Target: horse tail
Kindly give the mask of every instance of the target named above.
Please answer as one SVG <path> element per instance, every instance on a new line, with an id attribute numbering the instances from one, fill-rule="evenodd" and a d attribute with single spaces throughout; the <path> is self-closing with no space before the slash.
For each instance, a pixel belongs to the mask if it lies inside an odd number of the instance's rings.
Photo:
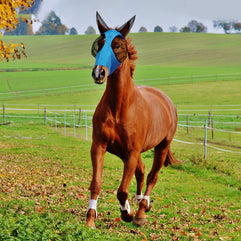
<path id="1" fill-rule="evenodd" d="M 165 167 L 169 165 L 178 165 L 182 162 L 178 160 L 177 160 L 172 153 L 170 149 L 168 149 L 168 151 L 166 159 L 164 163 L 164 165 Z"/>

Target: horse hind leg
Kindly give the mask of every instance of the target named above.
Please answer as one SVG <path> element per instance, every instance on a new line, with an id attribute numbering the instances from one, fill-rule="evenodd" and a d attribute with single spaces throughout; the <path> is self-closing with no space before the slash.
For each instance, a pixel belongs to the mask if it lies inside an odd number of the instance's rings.
<path id="1" fill-rule="evenodd" d="M 149 201 L 149 197 L 151 192 L 157 181 L 158 177 L 158 173 L 165 162 L 167 158 L 168 153 L 170 146 L 171 145 L 165 141 L 167 140 L 163 140 L 159 145 L 155 147 L 154 156 L 154 161 L 150 173 L 148 174 L 146 188 L 145 194 L 142 200 L 139 204 L 139 208 L 135 216 L 133 223 L 138 226 L 144 225 L 146 221 L 146 215 L 145 213 L 149 211 L 151 207 Z"/>

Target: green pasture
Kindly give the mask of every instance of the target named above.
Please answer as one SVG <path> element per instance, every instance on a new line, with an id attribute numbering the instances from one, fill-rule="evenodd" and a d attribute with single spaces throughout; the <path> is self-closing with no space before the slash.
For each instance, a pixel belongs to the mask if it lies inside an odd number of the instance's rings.
<path id="1" fill-rule="evenodd" d="M 111 237 L 112 240 L 169 240 L 173 239 L 186 240 L 239 240 L 241 234 L 240 225 L 240 160 L 238 155 L 231 156 L 225 153 L 210 152 L 208 159 L 204 160 L 198 147 L 194 146 L 189 149 L 184 145 L 173 142 L 172 148 L 177 158 L 186 162 L 177 167 L 162 168 L 158 181 L 151 197 L 152 210 L 148 214 L 148 223 L 143 227 L 137 227 L 120 221 L 119 205 L 116 196 L 116 191 L 121 179 L 123 168 L 122 162 L 116 157 L 106 153 L 102 189 L 98 204 L 98 217 L 96 221 L 97 229 L 91 230 L 85 227 L 85 213 L 88 207 L 89 193 L 88 189 L 91 178 L 90 143 L 76 138 L 65 136 L 61 133 L 55 132 L 54 127 L 48 128 L 31 123 L 25 125 L 16 123 L 9 126 L 1 126 L 0 177 L 1 181 L 0 190 L 0 239 L 7 240 L 107 240 Z M 142 155 L 146 168 L 146 175 L 150 170 L 154 152 L 150 151 Z M 132 198 L 136 190 L 136 182 L 134 178 L 131 182 L 129 198 L 132 208 L 137 209 Z M 180 129 L 177 134 L 177 138 L 184 138 Z"/>
<path id="2" fill-rule="evenodd" d="M 180 33 L 137 33 L 130 35 L 137 50 L 139 58 L 138 63 L 143 66 L 148 65 L 176 67 L 192 67 L 188 70 L 191 74 L 193 68 L 203 67 L 209 69 L 215 68 L 221 70 L 221 67 L 225 67 L 224 71 L 233 70 L 240 70 L 240 61 L 241 48 L 240 50 L 241 39 L 241 35 L 204 34 Z M 84 68 L 93 66 L 93 58 L 90 53 L 92 42 L 96 39 L 98 35 L 82 35 L 78 36 L 20 36 L 12 36 L 4 37 L 4 41 L 11 41 L 19 43 L 23 41 L 29 58 L 14 62 L 1 64 L 1 69 L 12 69 L 16 68 L 23 69 L 27 69 L 31 68 L 36 69 L 67 68 Z M 195 72 L 194 74 L 199 74 Z"/>
<path id="3" fill-rule="evenodd" d="M 194 76 L 213 75 L 210 77 L 202 78 L 202 80 L 225 80 L 225 77 L 220 75 L 224 74 L 228 75 L 235 74 L 235 76 L 227 79 L 241 79 L 240 73 L 241 61 L 240 59 L 241 51 L 240 45 L 241 41 L 241 35 L 235 35 L 201 34 L 167 33 L 151 33 L 141 34 L 129 34 L 137 50 L 139 57 L 135 74 L 135 80 L 139 83 L 150 84 L 151 80 L 157 79 L 154 84 L 172 83 L 198 82 L 200 78 Z M 12 36 L 4 37 L 4 41 L 12 41 L 18 43 L 25 42 L 28 59 L 24 58 L 18 61 L 11 61 L 8 63 L 1 63 L 0 68 L 0 79 L 1 83 L 0 90 L 1 93 L 21 91 L 64 87 L 93 84 L 91 77 L 91 70 L 95 61 L 90 53 L 92 41 L 98 36 L 81 35 L 83 36 Z M 55 70 L 65 69 L 65 71 L 57 71 Z M 175 82 L 172 77 L 178 78 Z M 25 72 L 16 72 L 18 70 Z"/>
<path id="4" fill-rule="evenodd" d="M 0 126 L 0 240 L 111 240 L 167 240 L 240 240 L 241 236 L 240 208 L 241 146 L 241 91 L 241 35 L 167 33 L 130 34 L 139 56 L 135 73 L 135 82 L 139 85 L 149 85 L 161 89 L 171 97 L 178 111 L 179 125 L 174 139 L 192 143 L 172 142 L 172 149 L 176 157 L 184 162 L 179 166 L 164 168 L 160 171 L 159 178 L 151 197 L 153 209 L 148 213 L 148 223 L 143 227 L 136 227 L 120 220 L 119 204 L 115 194 L 122 178 L 123 164 L 117 157 L 106 153 L 101 194 L 98 203 L 97 229 L 91 230 L 85 227 L 85 215 L 89 200 L 89 188 L 92 172 L 90 152 L 92 129 L 88 127 L 86 142 L 85 109 L 87 118 L 87 125 L 91 126 L 92 114 L 103 93 L 105 86 L 95 85 L 91 76 L 91 70 L 94 64 L 94 59 L 90 54 L 91 45 L 96 36 L 38 36 L 4 37 L 5 41 L 24 42 L 28 58 L 0 64 L 0 124 L 3 122 L 3 104 L 5 108 L 5 121 L 10 124 Z M 208 129 L 208 157 L 204 160 L 204 121 L 209 119 L 210 112 L 215 128 L 229 132 L 212 131 Z M 152 150 L 141 155 L 146 166 L 146 175 L 151 169 L 153 154 Z M 133 200 L 136 189 L 136 182 L 133 177 L 130 186 L 129 199 L 132 207 L 137 210 Z M 44 126 L 44 107 L 47 108 L 47 125 Z M 73 124 L 79 125 L 79 108 L 81 108 L 80 127 L 73 128 Z M 68 124 L 64 127 L 64 113 Z M 190 126 L 186 128 L 187 118 Z"/>

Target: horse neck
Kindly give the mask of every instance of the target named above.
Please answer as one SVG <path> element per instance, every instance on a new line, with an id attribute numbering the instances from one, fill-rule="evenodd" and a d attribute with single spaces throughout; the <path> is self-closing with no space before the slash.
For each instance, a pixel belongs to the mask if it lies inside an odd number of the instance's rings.
<path id="1" fill-rule="evenodd" d="M 106 98 L 107 102 L 110 107 L 112 112 L 114 115 L 123 113 L 124 112 L 128 111 L 128 106 L 130 103 L 132 97 L 135 92 L 135 85 L 131 77 L 130 72 L 130 65 L 128 57 L 112 75 L 108 77 L 106 89 Z"/>

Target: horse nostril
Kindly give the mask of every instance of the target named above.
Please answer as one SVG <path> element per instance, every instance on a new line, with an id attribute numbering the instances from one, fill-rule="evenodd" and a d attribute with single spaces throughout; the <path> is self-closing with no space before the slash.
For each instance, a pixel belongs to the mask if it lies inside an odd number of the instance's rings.
<path id="1" fill-rule="evenodd" d="M 100 77 L 102 80 L 105 76 L 105 70 L 102 68 L 100 71 Z"/>

